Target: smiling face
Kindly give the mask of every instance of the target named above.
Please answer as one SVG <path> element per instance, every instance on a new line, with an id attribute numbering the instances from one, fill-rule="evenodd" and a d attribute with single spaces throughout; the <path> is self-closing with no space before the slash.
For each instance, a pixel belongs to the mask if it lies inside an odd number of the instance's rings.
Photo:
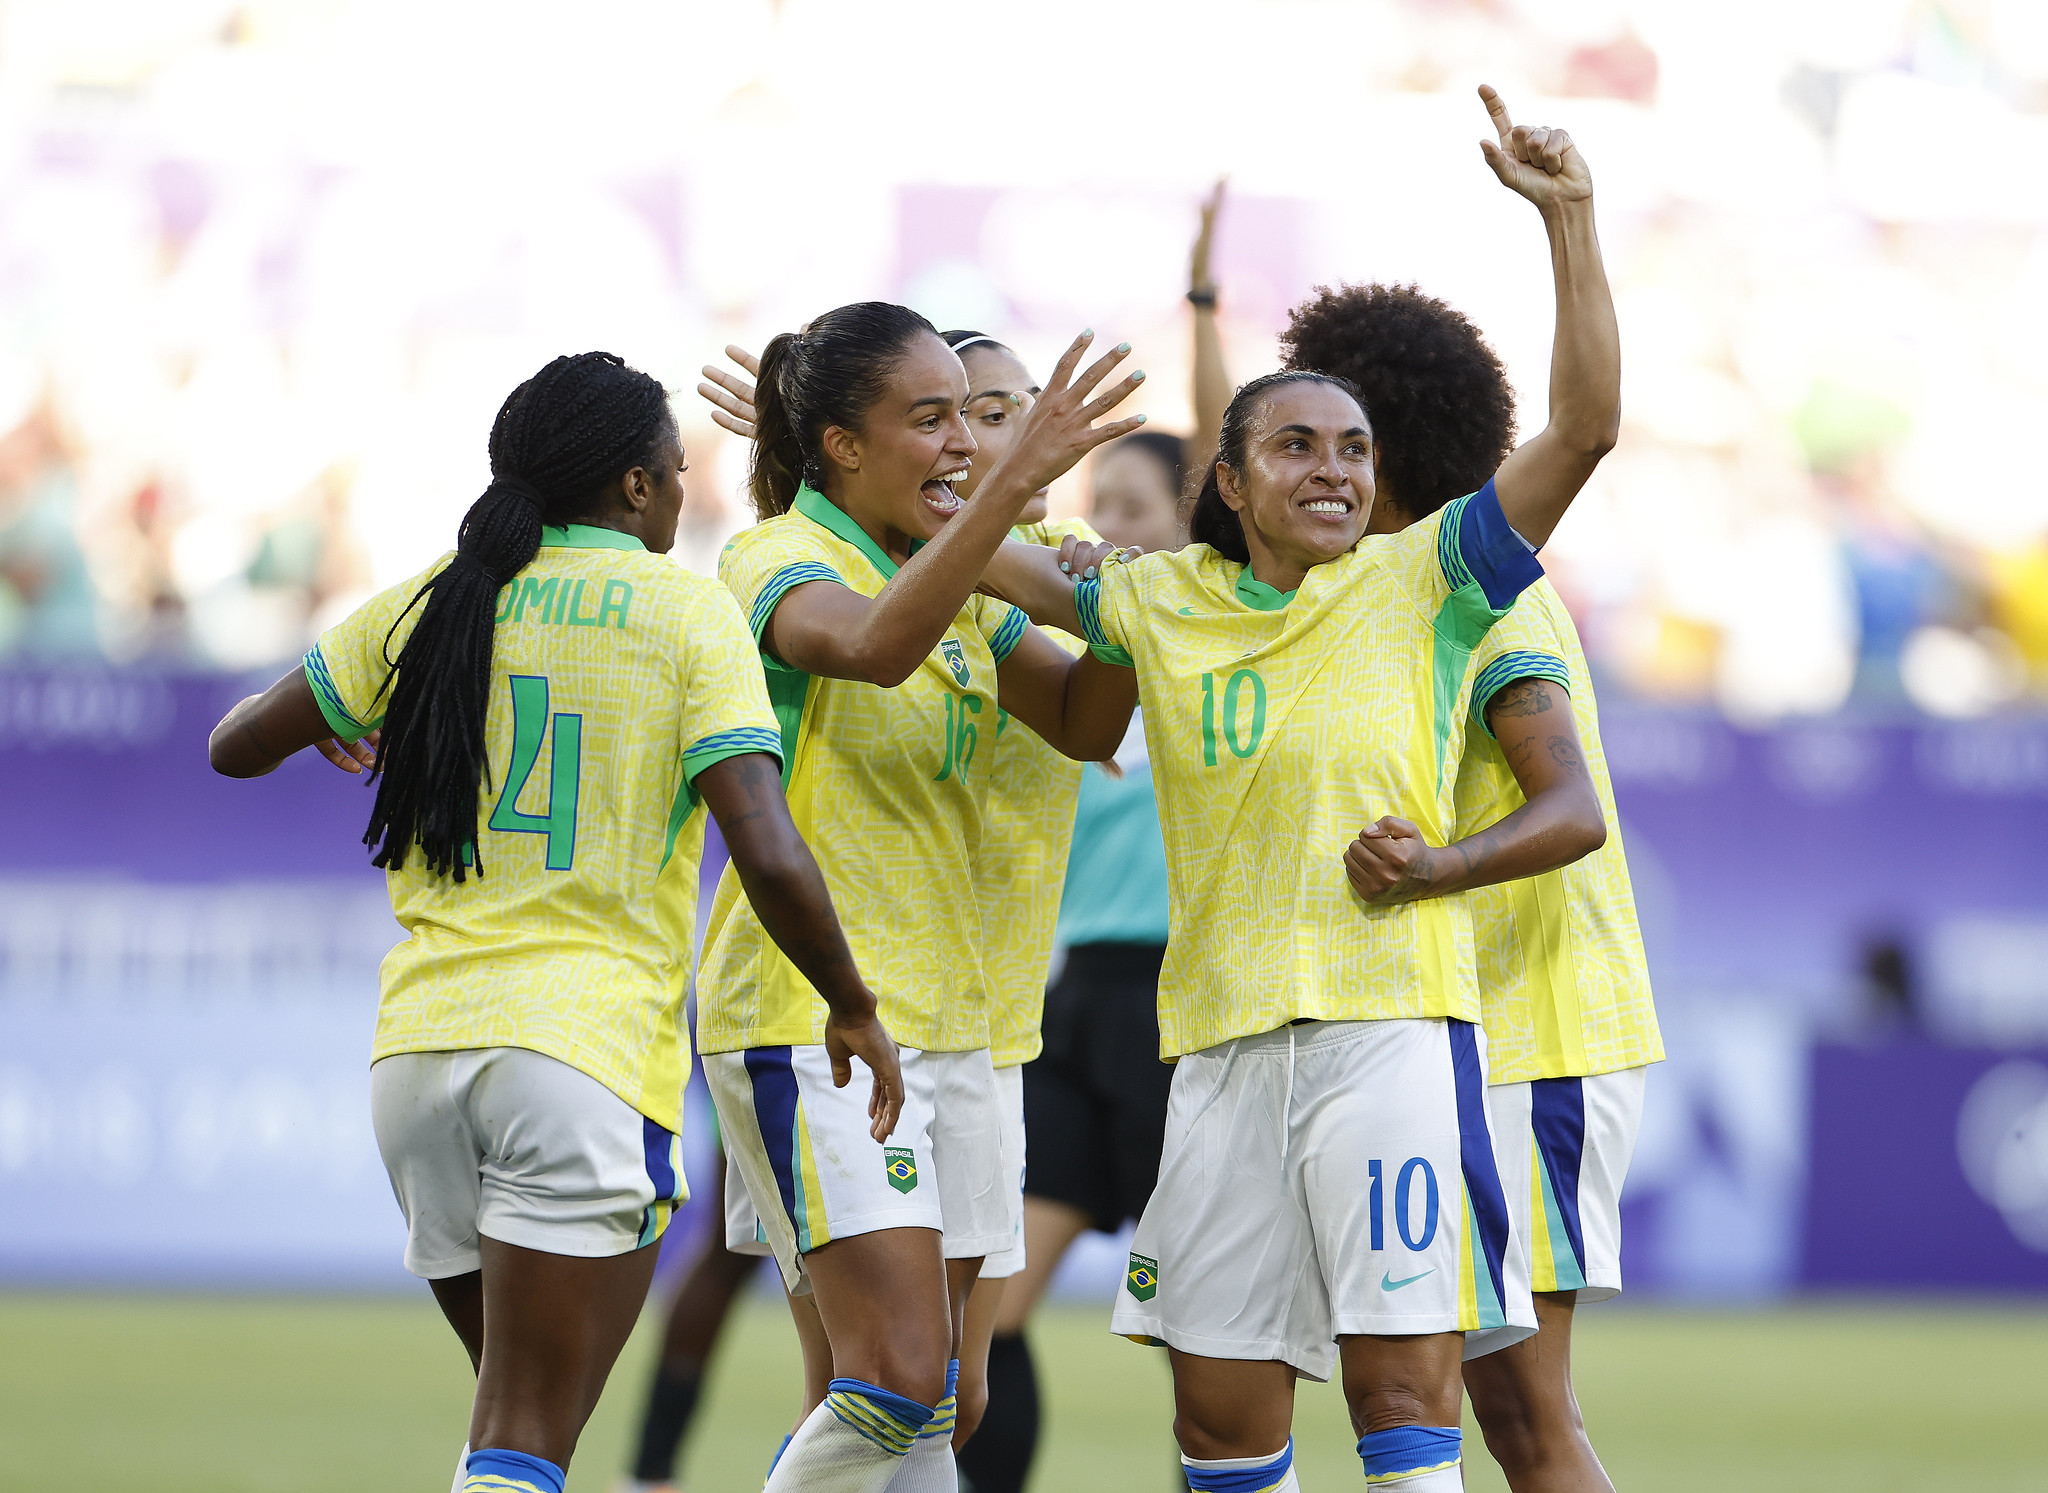
<path id="1" fill-rule="evenodd" d="M 968 482 L 957 487 L 962 496 L 970 497 L 982 479 L 1009 450 L 1028 404 L 1039 388 L 1015 354 L 1003 346 L 979 341 L 960 354 L 968 380 L 967 423 L 979 447 Z M 1039 523 L 1048 515 L 1049 489 L 1040 489 L 1024 506 L 1017 521 L 1021 524 Z M 1027 396 L 1021 403 L 1012 400 L 1015 395 Z"/>
<path id="2" fill-rule="evenodd" d="M 823 432 L 827 494 L 889 552 L 907 554 L 908 541 L 932 539 L 962 506 L 954 483 L 966 481 L 977 448 L 963 413 L 969 388 L 960 359 L 936 335 L 921 333 L 907 346 L 881 398 L 868 410 L 858 431 L 834 425 Z"/>
<path id="3" fill-rule="evenodd" d="M 1225 503 L 1240 514 L 1255 576 L 1283 590 L 1293 589 L 1307 569 L 1347 554 L 1365 532 L 1374 498 L 1374 448 L 1367 418 L 1355 399 L 1331 383 L 1308 381 L 1280 385 L 1264 396 L 1252 417 L 1242 469 L 1220 468 L 1217 487 Z"/>

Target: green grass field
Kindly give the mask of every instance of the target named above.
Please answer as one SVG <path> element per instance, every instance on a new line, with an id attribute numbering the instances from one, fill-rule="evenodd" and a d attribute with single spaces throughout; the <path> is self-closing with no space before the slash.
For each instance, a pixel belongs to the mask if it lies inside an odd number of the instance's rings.
<path id="1" fill-rule="evenodd" d="M 423 1292 L 415 1299 L 0 1294 L 0 1489 L 108 1493 L 442 1493 L 467 1421 L 467 1363 Z M 1583 1313 L 1578 1348 L 1580 1393 L 1597 1444 L 1623 1493 L 1853 1489 L 1863 1493 L 1942 1487 L 1984 1492 L 2048 1489 L 2048 1311 L 2040 1307 L 1894 1307 L 1842 1304 L 1747 1314 L 1616 1307 Z M 1041 1493 L 1167 1488 L 1172 1452 L 1164 1355 L 1109 1337 L 1100 1310 L 1065 1308 L 1045 1313 L 1034 1340 L 1046 1385 L 1048 1433 L 1034 1484 Z M 757 1300 L 735 1322 L 684 1467 L 693 1493 L 752 1493 L 796 1406 L 796 1352 L 779 1303 Z M 636 1336 L 581 1445 L 569 1486 L 578 1493 L 604 1493 L 623 1463 L 652 1342 L 651 1319 Z M 1336 1387 L 1303 1385 L 1297 1417 L 1297 1466 L 1309 1490 L 1361 1485 Z M 1468 1487 L 1504 1487 L 1468 1425 Z"/>

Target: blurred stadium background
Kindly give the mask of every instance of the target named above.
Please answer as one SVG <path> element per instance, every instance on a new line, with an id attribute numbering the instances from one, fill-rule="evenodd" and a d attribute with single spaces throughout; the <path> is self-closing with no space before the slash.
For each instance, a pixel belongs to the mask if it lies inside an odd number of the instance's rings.
<path id="1" fill-rule="evenodd" d="M 694 466 L 681 560 L 702 569 L 741 522 L 744 455 L 686 394 L 700 363 L 847 299 L 883 295 L 1008 338 L 1040 366 L 1083 323 L 1137 343 L 1154 421 L 1189 426 L 1185 266 L 1199 195 L 1229 174 L 1217 259 L 1232 373 L 1264 372 L 1287 305 L 1329 280 L 1415 279 L 1480 322 L 1540 420 L 1551 309 L 1539 230 L 1480 165 L 1477 81 L 1499 85 L 1522 120 L 1566 123 L 1593 164 L 1626 345 L 1625 438 L 1546 555 L 1589 644 L 1669 1045 L 1627 1195 L 1630 1298 L 1582 1323 L 1581 1382 L 1593 1431 L 1624 1488 L 1900 1487 L 2042 1488 L 2048 1476 L 2048 483 L 2034 465 L 2048 414 L 2048 10 L 2034 0 L 1300 0 L 963 7 L 616 0 L 571 7 L 334 0 L 12 0 L 0 6 L 0 1050 L 0 1489 L 437 1487 L 460 1436 L 465 1376 L 449 1335 L 398 1265 L 401 1228 L 369 1136 L 364 1061 L 379 957 L 397 931 L 356 846 L 367 802 L 320 762 L 232 788 L 206 774 L 203 735 L 234 697 L 280 673 L 326 622 L 439 552 L 484 479 L 484 434 L 502 394 L 554 352 L 607 346 L 675 387 Z M 1098 1329 L 1118 1258 L 1110 1242 L 1073 1259 L 1040 1346 L 1060 1364 L 1042 1487 L 1166 1486 L 1164 1372 Z M 737 1339 L 697 1448 L 703 1487 L 752 1487 L 794 1405 L 788 1336 L 765 1303 Z M 1306 1395 L 1302 1445 L 1317 1484 L 1357 1475 L 1334 1394 Z M 605 1487 L 641 1389 L 622 1367 L 571 1484 Z"/>

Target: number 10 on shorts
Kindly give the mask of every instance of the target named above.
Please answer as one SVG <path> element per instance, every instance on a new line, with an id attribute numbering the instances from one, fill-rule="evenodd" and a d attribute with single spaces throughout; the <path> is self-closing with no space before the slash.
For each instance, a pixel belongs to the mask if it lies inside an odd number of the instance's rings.
<path id="1" fill-rule="evenodd" d="M 1394 1184 L 1393 1214 L 1396 1230 L 1403 1245 L 1412 1252 L 1424 1251 L 1433 1241 L 1439 1221 L 1439 1187 L 1433 1169 L 1427 1159 L 1413 1156 L 1401 1165 Z M 1375 1159 L 1368 1162 L 1370 1229 L 1370 1248 L 1376 1252 L 1385 1249 L 1385 1219 L 1383 1162 Z M 1418 1174 L 1420 1178 L 1420 1199 L 1421 1221 L 1419 1231 L 1410 1233 L 1415 1208 Z"/>

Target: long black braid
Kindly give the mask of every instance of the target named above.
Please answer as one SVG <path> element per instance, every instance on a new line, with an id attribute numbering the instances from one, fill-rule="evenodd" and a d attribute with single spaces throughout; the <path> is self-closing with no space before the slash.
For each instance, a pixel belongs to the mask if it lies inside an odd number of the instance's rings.
<path id="1" fill-rule="evenodd" d="M 662 384 L 607 352 L 558 357 L 511 393 L 496 416 L 488 443 L 492 481 L 461 521 L 455 555 L 414 597 L 406 612 L 424 604 L 417 624 L 395 662 L 388 651 L 404 615 L 386 637 L 388 703 L 375 770 L 381 775 L 365 840 L 378 867 L 401 868 L 416 843 L 430 872 L 462 881 L 471 859 L 478 876 L 485 870 L 477 832 L 479 794 L 488 770 L 485 734 L 499 591 L 532 562 L 540 546 L 543 525 L 600 515 L 606 490 L 634 467 L 653 468 L 674 423 Z"/>

